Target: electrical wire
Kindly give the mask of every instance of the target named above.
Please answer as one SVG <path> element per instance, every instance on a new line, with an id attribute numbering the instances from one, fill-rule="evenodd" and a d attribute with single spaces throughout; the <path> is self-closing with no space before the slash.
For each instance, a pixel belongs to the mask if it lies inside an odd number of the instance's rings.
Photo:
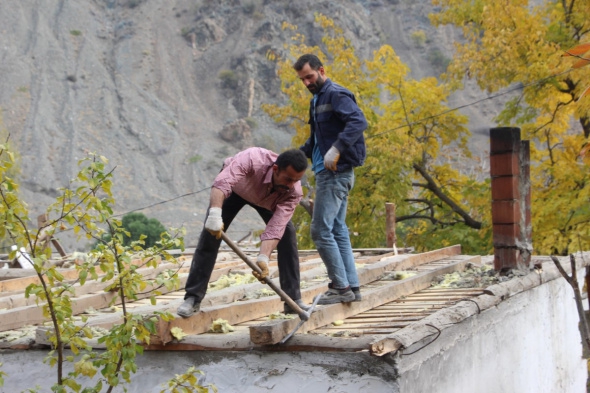
<path id="1" fill-rule="evenodd" d="M 424 122 L 447 114 L 462 109 L 473 106 L 485 101 L 494 99 L 529 87 L 539 85 L 544 82 L 553 78 L 572 72 L 575 69 L 571 69 L 555 74 L 549 76 L 527 84 L 520 84 L 517 86 L 506 91 L 499 93 L 462 105 L 443 111 L 440 113 L 430 116 L 424 118 L 411 123 L 401 125 L 374 135 L 369 136 L 365 139 L 368 139 L 389 133 L 405 127 L 409 127 L 420 124 Z M 210 186 L 197 191 L 188 193 L 142 207 L 131 210 L 124 213 L 123 212 L 112 216 L 115 217 L 123 216 L 130 213 L 145 210 L 156 206 L 161 205 L 189 196 L 198 194 L 211 188 Z M 0 247 L 0 250 L 10 249 L 8 247 Z"/>

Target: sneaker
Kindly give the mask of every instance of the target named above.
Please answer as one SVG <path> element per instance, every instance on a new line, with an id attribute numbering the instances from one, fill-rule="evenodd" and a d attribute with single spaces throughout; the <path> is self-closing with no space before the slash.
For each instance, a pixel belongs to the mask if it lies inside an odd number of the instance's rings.
<path id="1" fill-rule="evenodd" d="M 301 299 L 294 300 L 294 301 L 304 312 L 308 312 L 311 308 L 311 306 L 305 304 Z M 284 314 L 297 314 L 297 312 L 291 308 L 288 303 L 284 302 Z"/>
<path id="2" fill-rule="evenodd" d="M 355 296 L 350 287 L 346 287 L 348 288 L 342 289 L 331 288 L 323 294 L 321 299 L 319 300 L 318 304 L 324 305 L 329 304 L 334 304 L 343 302 L 346 303 L 350 302 L 355 301 Z"/>
<path id="3" fill-rule="evenodd" d="M 184 302 L 178 307 L 177 312 L 178 315 L 185 318 L 192 316 L 192 315 L 200 310 L 200 302 L 197 302 L 195 297 L 187 297 Z"/>
<path id="4" fill-rule="evenodd" d="M 362 300 L 362 296 L 360 292 L 360 288 L 358 287 L 351 287 L 352 292 L 354 293 L 355 297 L 354 301 L 356 302 L 360 302 Z M 327 284 L 329 288 L 332 289 L 333 287 L 332 283 L 331 282 Z"/>

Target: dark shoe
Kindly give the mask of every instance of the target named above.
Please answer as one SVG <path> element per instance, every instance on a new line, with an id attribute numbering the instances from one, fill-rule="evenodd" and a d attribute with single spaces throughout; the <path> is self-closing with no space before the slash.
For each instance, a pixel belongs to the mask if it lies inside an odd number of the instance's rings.
<path id="1" fill-rule="evenodd" d="M 200 303 L 196 301 L 196 297 L 187 297 L 184 302 L 178 307 L 177 312 L 178 315 L 185 318 L 192 316 L 192 315 L 200 310 Z"/>
<path id="2" fill-rule="evenodd" d="M 355 288 L 351 288 L 351 289 L 355 296 L 355 302 L 360 302 L 362 300 L 362 296 L 360 292 L 360 288 L 354 287 Z"/>
<path id="3" fill-rule="evenodd" d="M 294 301 L 304 312 L 308 312 L 311 308 L 311 306 L 305 304 L 301 299 L 294 300 Z M 297 314 L 297 312 L 291 308 L 288 303 L 284 302 L 284 314 Z"/>
<path id="4" fill-rule="evenodd" d="M 321 299 L 319 300 L 318 304 L 323 305 L 341 303 L 343 302 L 346 303 L 355 301 L 355 295 L 349 287 L 342 289 L 331 288 L 323 294 Z"/>
<path id="5" fill-rule="evenodd" d="M 352 292 L 354 293 L 355 297 L 354 301 L 356 302 L 360 302 L 362 300 L 362 296 L 360 292 L 360 288 L 358 287 L 351 287 Z M 328 286 L 331 290 L 333 287 L 331 281 L 329 284 L 328 282 Z"/>

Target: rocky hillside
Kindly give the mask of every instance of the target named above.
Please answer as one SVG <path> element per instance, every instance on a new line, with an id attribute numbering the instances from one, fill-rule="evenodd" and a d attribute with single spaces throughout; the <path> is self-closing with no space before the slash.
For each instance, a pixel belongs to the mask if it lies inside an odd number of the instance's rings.
<path id="1" fill-rule="evenodd" d="M 274 66 L 265 56 L 269 48 L 279 52 L 291 35 L 280 28 L 283 21 L 296 24 L 312 45 L 320 42 L 320 32 L 313 25 L 313 12 L 320 12 L 333 18 L 353 42 L 359 56 L 366 59 L 381 44 L 390 44 L 417 78 L 439 74 L 457 36 L 451 28 L 434 29 L 426 17 L 432 10 L 429 0 L 343 0 L 339 1 L 233 0 L 69 0 L 47 0 L 42 3 L 22 1 L 1 5 L 0 64 L 0 105 L 3 123 L 22 157 L 22 193 L 34 217 L 41 213 L 77 171 L 77 161 L 90 152 L 96 152 L 109 158 L 115 173 L 116 214 L 138 209 L 148 216 L 157 218 L 167 227 L 187 226 L 187 246 L 195 245 L 208 201 L 208 189 L 224 158 L 246 146 L 257 145 L 280 151 L 290 145 L 292 130 L 273 124 L 260 108 L 263 103 L 284 101 Z M 471 116 L 472 132 L 485 134 L 495 110 L 478 107 L 463 112 Z M 236 238 L 262 226 L 250 211 L 237 220 L 232 228 Z M 462 105 L 482 96 L 476 88 L 457 94 L 451 105 Z M 85 248 L 64 234 L 61 239 L 69 250 Z M 425 40 L 417 40 L 416 31 L 425 31 Z"/>

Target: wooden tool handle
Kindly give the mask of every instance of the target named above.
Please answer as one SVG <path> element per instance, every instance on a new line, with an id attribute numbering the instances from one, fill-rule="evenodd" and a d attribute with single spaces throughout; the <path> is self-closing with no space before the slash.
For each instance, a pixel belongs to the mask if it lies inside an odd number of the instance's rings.
<path id="1" fill-rule="evenodd" d="M 306 321 L 309 319 L 309 315 L 304 311 L 280 288 L 268 277 L 264 278 L 265 283 L 271 287 L 279 296 L 283 300 L 290 306 L 292 310 L 296 311 L 302 320 Z M 259 273 L 262 273 L 261 269 L 253 262 L 249 259 L 245 253 L 222 231 L 221 236 L 222 240 L 243 260 L 244 260 L 251 269 Z"/>

